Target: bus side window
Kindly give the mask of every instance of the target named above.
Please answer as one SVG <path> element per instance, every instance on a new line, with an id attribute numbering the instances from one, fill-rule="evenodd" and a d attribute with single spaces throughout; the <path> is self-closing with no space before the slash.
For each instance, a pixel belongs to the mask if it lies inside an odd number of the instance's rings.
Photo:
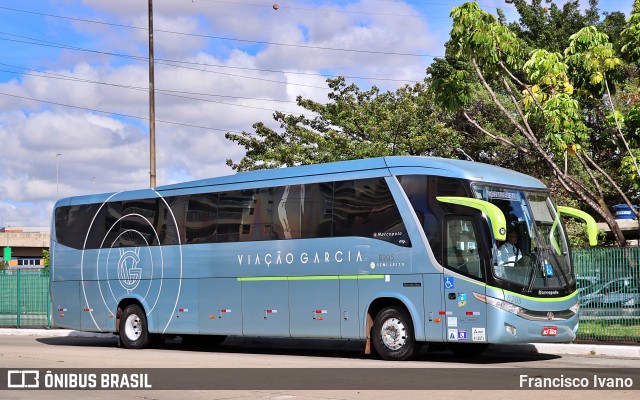
<path id="1" fill-rule="evenodd" d="M 301 214 L 302 238 L 315 238 L 332 237 L 333 204 L 334 186 L 333 182 L 317 183 L 304 185 L 304 196 L 301 192 L 302 209 Z"/>
<path id="2" fill-rule="evenodd" d="M 240 238 L 241 241 L 250 241 L 269 240 L 273 238 L 273 223 L 274 205 L 273 203 L 274 193 L 274 188 L 259 188 L 250 190 L 242 191 L 249 201 L 248 209 L 244 210 L 242 218 L 242 228 Z"/>
<path id="3" fill-rule="evenodd" d="M 273 239 L 296 239 L 301 238 L 301 215 L 303 207 L 303 201 L 305 194 L 305 185 L 289 185 L 274 188 L 273 193 L 272 221 L 273 225 Z"/>
<path id="4" fill-rule="evenodd" d="M 333 225 L 333 237 L 356 236 L 380 239 L 398 245 L 407 247 L 411 246 L 405 227 L 396 204 L 384 178 L 374 178 L 351 181 L 335 182 L 335 195 Z"/>
<path id="5" fill-rule="evenodd" d="M 216 242 L 237 242 L 240 238 L 243 211 L 249 207 L 250 201 L 246 197 L 241 195 L 240 191 L 234 191 L 230 192 L 221 192 L 218 196 L 218 216 Z"/>
<path id="6" fill-rule="evenodd" d="M 274 188 L 273 203 L 273 239 L 282 239 L 315 238 L 331 237 L 333 206 L 333 183 L 315 183 L 317 184 L 291 185 Z"/>
<path id="7" fill-rule="evenodd" d="M 200 243 L 215 242 L 217 230 L 218 206 L 218 197 L 216 193 L 206 193 L 202 194 L 196 194 L 185 196 L 184 206 L 186 206 L 184 221 L 184 231 L 187 243 Z"/>
<path id="8" fill-rule="evenodd" d="M 440 219 L 434 213 L 433 209 L 430 204 L 429 198 L 430 194 L 429 189 L 429 176 L 425 175 L 404 175 L 398 177 L 402 187 L 410 202 L 416 214 L 433 253 L 437 261 L 442 264 L 441 238 Z"/>
<path id="9" fill-rule="evenodd" d="M 483 275 L 480 259 L 475 227 L 471 217 L 456 217 L 446 220 L 446 235 L 445 254 L 447 267 L 463 274 L 482 279 Z"/>

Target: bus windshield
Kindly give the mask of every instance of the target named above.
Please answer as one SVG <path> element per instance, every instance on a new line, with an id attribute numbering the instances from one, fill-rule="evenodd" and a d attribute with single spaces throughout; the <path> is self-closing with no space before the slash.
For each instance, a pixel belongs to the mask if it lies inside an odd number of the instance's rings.
<path id="1" fill-rule="evenodd" d="M 497 206 L 503 211 L 507 222 L 507 241 L 494 243 L 493 256 L 493 275 L 497 280 L 505 281 L 511 286 L 517 286 L 527 293 L 536 292 L 550 296 L 555 293 L 554 289 L 564 289 L 573 282 L 569 252 L 563 226 L 560 222 L 556 209 L 547 192 L 480 185 L 475 185 L 474 189 L 476 196 Z"/>

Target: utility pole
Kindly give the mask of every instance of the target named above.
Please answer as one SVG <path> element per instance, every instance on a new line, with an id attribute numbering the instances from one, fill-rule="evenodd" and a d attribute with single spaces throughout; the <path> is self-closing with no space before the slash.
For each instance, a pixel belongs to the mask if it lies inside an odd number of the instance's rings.
<path id="1" fill-rule="evenodd" d="M 148 0 L 149 38 L 149 125 L 150 133 L 149 131 L 150 141 L 150 188 L 156 188 L 156 157 L 155 134 L 155 101 L 154 78 L 154 55 L 153 32 L 153 7 L 152 0 Z"/>

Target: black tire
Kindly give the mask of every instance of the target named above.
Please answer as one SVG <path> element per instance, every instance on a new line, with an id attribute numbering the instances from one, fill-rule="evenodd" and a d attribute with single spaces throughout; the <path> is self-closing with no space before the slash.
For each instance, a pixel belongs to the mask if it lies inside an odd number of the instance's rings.
<path id="1" fill-rule="evenodd" d="M 121 316 L 119 329 L 120 341 L 123 347 L 130 349 L 141 349 L 147 347 L 149 343 L 149 337 L 146 316 L 141 307 L 135 304 L 131 304 L 125 308 Z"/>
<path id="2" fill-rule="evenodd" d="M 372 341 L 377 354 L 385 360 L 398 361 L 402 361 L 410 359 L 416 355 L 418 348 L 415 338 L 412 320 L 407 312 L 401 308 L 392 306 L 383 309 L 377 315 L 373 324 Z"/>
<path id="3" fill-rule="evenodd" d="M 474 357 L 478 356 L 486 350 L 489 344 L 483 343 L 450 343 L 448 347 L 455 354 L 462 357 Z"/>

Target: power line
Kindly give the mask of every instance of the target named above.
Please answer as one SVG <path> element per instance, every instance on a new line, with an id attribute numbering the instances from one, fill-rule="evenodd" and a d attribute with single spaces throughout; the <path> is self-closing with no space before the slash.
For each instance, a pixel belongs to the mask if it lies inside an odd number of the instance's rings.
<path id="1" fill-rule="evenodd" d="M 208 67 L 247 70 L 278 73 L 303 75 L 308 76 L 338 77 L 334 75 L 315 74 L 302 72 L 256 69 L 245 67 L 223 66 L 215 64 L 202 63 L 186 61 L 156 58 L 154 64 L 165 65 L 180 68 L 241 78 L 297 86 L 306 87 L 324 90 L 330 90 L 326 87 L 316 86 L 278 80 L 248 76 L 208 70 L 203 70 L 202 67 Z M 75 51 L 88 52 L 105 55 L 130 59 L 141 62 L 149 60 L 147 57 L 137 56 L 128 54 L 108 52 L 78 47 L 10 33 L 0 31 L 0 35 L 4 35 L 23 39 L 27 40 L 23 40 L 4 38 L 0 37 L 1 40 L 40 46 L 58 48 Z M 418 83 L 418 81 L 387 78 L 377 78 L 350 76 L 345 76 L 345 78 L 352 79 L 361 79 L 380 80 L 397 82 Z M 189 67 L 181 64 L 197 66 L 201 68 Z"/>
<path id="2" fill-rule="evenodd" d="M 305 48 L 319 50 L 350 52 L 370 54 L 374 54 L 398 56 L 425 57 L 434 58 L 443 56 L 437 55 L 410 53 L 390 52 L 361 49 L 350 49 L 329 47 L 306 45 L 301 44 L 283 43 L 264 41 L 234 38 L 201 34 L 173 31 L 159 29 L 155 29 L 154 32 L 158 32 L 196 37 L 249 43 L 298 48 Z M 52 14 L 30 11 L 6 7 L 0 7 L 0 9 L 31 14 L 40 15 L 54 18 L 58 18 L 82 22 L 92 23 L 140 30 L 147 30 L 147 27 L 142 27 L 120 24 L 110 23 L 99 21 L 63 16 Z"/>
<path id="3" fill-rule="evenodd" d="M 378 2 L 395 3 L 401 3 L 421 5 L 427 6 L 428 5 L 445 6 L 452 7 L 461 2 L 453 1 L 448 3 L 434 2 L 429 1 L 411 0 L 373 0 Z M 483 8 L 488 8 L 497 9 L 497 7 L 493 6 L 486 5 L 482 5 Z M 480 4 L 482 1 L 475 0 Z M 209 0 L 212 1 L 216 0 Z"/>
<path id="4" fill-rule="evenodd" d="M 6 70 L 0 70 L 2 72 L 53 79 L 73 81 L 103 85 L 136 90 L 148 91 L 148 87 L 139 87 L 130 85 L 126 85 L 108 82 L 91 80 L 68 75 L 54 73 L 50 72 L 31 69 L 4 63 L 0 63 L 0 65 L 31 72 L 21 72 Z M 169 94 L 187 94 L 200 96 L 229 98 L 243 100 L 264 101 L 286 103 L 296 103 L 295 101 L 274 99 L 258 98 L 245 97 L 241 96 L 220 95 L 204 93 L 155 88 L 156 91 Z M 201 100 L 200 98 L 193 97 L 190 99 Z M 230 103 L 222 103 L 226 105 Z"/>
<path id="5" fill-rule="evenodd" d="M 255 71 L 298 75 L 309 76 L 316 76 L 330 78 L 336 78 L 341 76 L 347 79 L 372 80 L 379 81 L 401 82 L 408 83 L 417 83 L 420 81 L 402 79 L 386 78 L 372 77 L 350 76 L 327 74 L 322 74 L 305 72 L 281 70 L 276 70 L 253 68 L 248 67 L 228 66 L 217 64 L 206 64 L 194 62 L 182 61 L 178 61 L 158 59 L 169 62 L 175 62 L 194 65 L 233 69 Z"/>
<path id="6" fill-rule="evenodd" d="M 387 13 L 375 12 L 357 11 L 343 10 L 329 9 L 325 9 L 302 7 L 294 7 L 286 5 L 280 5 L 280 9 L 285 10 L 296 10 L 308 12 L 308 11 L 315 12 L 327 12 L 349 14 L 376 15 L 385 16 L 402 17 L 423 18 L 424 16 L 416 14 L 405 14 Z M 204 1 L 218 3 L 239 5 L 259 7 L 265 7 L 272 8 L 272 5 L 258 4 L 252 3 L 236 2 L 221 0 L 201 0 Z"/>
<path id="7" fill-rule="evenodd" d="M 4 32 L 0 32 L 0 34 L 28 39 L 28 40 L 9 39 L 0 37 L 0 40 L 33 45 L 79 51 L 130 59 L 143 62 L 149 58 L 119 53 L 114 53 L 89 49 L 66 45 L 53 42 L 36 39 Z M 173 66 L 173 67 L 193 70 L 201 72 L 211 73 L 242 78 L 289 85 L 305 87 L 324 90 L 330 90 L 324 87 L 281 81 L 270 79 L 247 76 L 227 73 L 217 71 L 205 70 L 201 68 L 190 67 L 182 65 L 176 65 L 184 63 L 204 67 L 209 65 L 202 63 L 197 63 L 185 62 L 177 60 L 167 60 L 156 58 L 156 64 Z"/>
<path id="8" fill-rule="evenodd" d="M 38 77 L 43 78 L 61 80 L 102 85 L 140 91 L 148 92 L 148 88 L 97 81 L 74 77 L 66 75 L 50 73 L 48 72 L 36 71 L 38 74 L 27 72 L 19 72 L 0 69 L 0 72 Z M 204 96 L 216 96 L 207 94 L 181 91 L 177 91 L 161 89 L 156 89 L 156 91 L 164 95 L 172 97 L 199 101 L 224 105 L 275 112 L 280 110 L 270 108 L 260 107 L 240 104 L 230 103 L 181 95 L 182 94 L 190 94 Z M 251 100 L 274 101 L 296 103 L 292 101 L 248 98 L 236 96 L 217 96 L 219 97 L 229 97 L 238 99 Z M 14 68 L 28 70 L 28 69 L 7 64 L 1 63 L 0 64 Z M 287 114 L 298 115 L 302 114 L 298 112 L 279 111 Z M 317 115 L 314 112 L 310 115 Z"/>
<path id="9" fill-rule="evenodd" d="M 176 60 L 156 58 L 156 64 L 173 66 L 173 67 L 223 75 L 263 81 L 326 90 L 329 88 L 323 87 L 296 83 L 256 77 L 248 76 L 208 70 L 204 70 L 201 68 L 188 67 L 180 64 L 194 65 L 200 67 L 217 67 L 233 69 L 251 69 L 242 67 L 222 66 L 211 64 Z M 88 52 L 105 55 L 130 59 L 143 62 L 149 59 L 145 57 L 126 54 L 107 52 L 62 44 L 58 43 L 0 31 L 0 34 L 20 38 L 28 40 L 9 39 L 0 37 L 1 40 L 40 46 L 58 48 L 77 51 Z M 381 80 L 412 83 L 416 83 L 418 81 L 389 79 L 383 78 Z M 287 74 L 291 72 L 287 71 L 275 71 L 269 70 L 253 69 L 254 71 L 269 72 L 281 72 Z M 377 79 L 379 78 L 353 77 L 344 77 L 352 79 Z M 333 75 L 328 75 L 314 74 L 317 76 L 331 77 Z M 297 73 L 300 75 L 315 75 L 310 73 Z M 291 71 L 292 75 L 296 73 Z"/>
<path id="10" fill-rule="evenodd" d="M 350 10 L 328 9 L 297 7 L 279 3 L 279 10 L 298 10 L 306 12 L 328 12 L 350 14 L 374 15 L 400 17 L 425 18 L 425 15 L 415 14 L 400 14 L 394 13 L 372 12 Z M 406 0 L 374 0 L 378 2 L 404 4 L 412 4 L 420 6 L 440 6 L 453 7 L 457 2 L 443 3 L 426 1 Z M 225 0 L 200 0 L 207 2 L 229 4 L 268 8 L 272 8 L 272 4 L 261 4 L 229 1 Z M 448 16 L 429 16 L 429 18 L 445 19 L 450 17 Z M 497 7 L 483 5 L 483 8 L 488 8 L 497 9 Z M 197 0 L 191 0 L 196 4 Z"/>
<path id="11" fill-rule="evenodd" d="M 435 57 L 427 54 L 419 54 L 388 52 L 367 50 L 324 47 L 316 46 L 260 41 L 241 39 L 163 30 L 156 30 L 157 32 L 215 39 L 281 46 L 337 51 L 390 55 L 400 55 L 422 57 Z M 253 70 L 264 72 L 276 72 L 306 75 L 332 76 L 291 71 L 277 71 L 225 66 L 173 60 L 166 60 L 160 59 L 158 63 L 174 67 L 191 69 L 203 72 L 215 73 L 243 78 L 308 87 L 327 90 L 327 88 L 252 77 L 205 70 L 198 68 L 191 68 L 180 64 L 226 68 Z M 94 50 L 27 37 L 0 31 L 0 34 L 28 40 L 21 40 L 2 38 L 0 40 L 79 51 L 90 52 L 140 61 L 146 61 L 147 57 L 142 57 Z M 147 30 L 147 28 L 90 20 L 16 9 L 7 7 L 0 7 L 0 9 L 69 20 L 115 26 L 125 28 Z M 3 93 L 1 95 L 67 107 L 149 121 L 147 118 L 98 110 L 14 95 Z M 56 78 L 50 76 L 27 73 L 25 75 L 54 79 L 61 79 L 107 85 L 135 90 L 149 90 L 144 88 L 95 81 L 85 80 L 78 78 L 60 75 Z M 236 106 L 240 105 L 179 95 L 175 93 L 194 94 L 186 92 L 163 90 L 164 94 L 182 98 Z M 192 127 L 197 128 L 224 131 L 221 129 L 212 128 L 176 122 L 159 120 L 158 122 Z M 346 77 L 352 79 L 370 79 L 396 81 L 403 81 L 394 79 L 358 77 Z M 272 109 L 248 106 L 243 107 L 272 111 Z M 59 75 L 50 73 L 41 72 L 42 74 Z M 14 71 L 4 71 L 10 73 L 18 73 Z M 199 93 L 194 93 L 198 95 L 206 95 Z M 416 81 L 404 81 L 408 82 L 418 82 Z"/>
<path id="12" fill-rule="evenodd" d="M 149 122 L 149 118 L 125 114 L 106 111 L 84 107 L 77 106 L 56 102 L 49 101 L 23 96 L 16 95 L 0 92 L 0 96 L 4 96 L 22 99 L 25 100 L 49 104 L 65 107 L 98 113 L 118 116 L 128 118 Z M 207 127 L 199 125 L 163 120 L 156 120 L 156 122 L 187 127 L 209 130 L 225 132 L 237 133 L 241 134 L 241 132 L 224 129 Z"/>

